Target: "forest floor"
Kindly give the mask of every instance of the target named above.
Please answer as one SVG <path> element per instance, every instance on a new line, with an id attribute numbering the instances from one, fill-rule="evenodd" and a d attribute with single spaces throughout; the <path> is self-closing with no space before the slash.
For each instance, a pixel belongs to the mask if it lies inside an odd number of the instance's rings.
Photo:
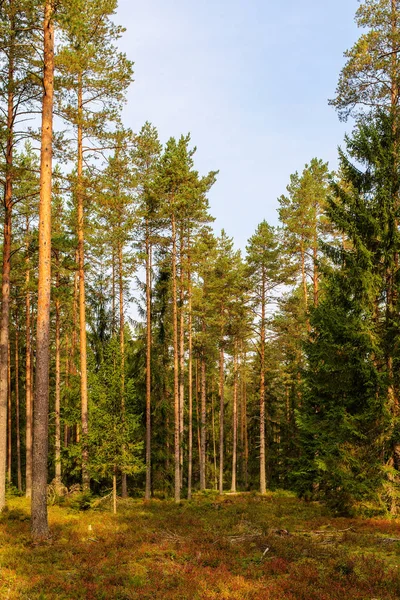
<path id="1" fill-rule="evenodd" d="M 173 502 L 156 500 L 146 503 L 136 500 L 120 501 L 116 517 L 106 510 L 75 511 L 69 508 L 55 506 L 50 508 L 51 540 L 35 546 L 30 539 L 28 505 L 25 499 L 15 498 L 9 501 L 9 510 L 0 517 L 0 600 L 148 600 L 245 599 L 252 600 L 398 600 L 400 596 L 400 520 L 334 518 L 320 505 L 300 501 L 290 494 L 277 492 L 262 496 L 249 494 L 199 497 L 176 506 Z"/>

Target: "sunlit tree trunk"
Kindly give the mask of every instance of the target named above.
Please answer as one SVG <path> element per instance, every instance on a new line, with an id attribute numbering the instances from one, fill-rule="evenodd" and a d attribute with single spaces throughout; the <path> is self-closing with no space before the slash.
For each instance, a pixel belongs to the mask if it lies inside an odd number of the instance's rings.
<path id="1" fill-rule="evenodd" d="M 26 430 L 25 434 L 26 444 L 26 465 L 25 476 L 26 480 L 25 487 L 25 493 L 27 498 L 31 498 L 32 488 L 32 424 L 33 414 L 32 391 L 31 360 L 31 305 L 30 282 L 30 272 L 29 245 L 28 237 L 29 233 L 29 218 L 27 215 L 26 220 L 26 228 L 27 238 L 26 247 L 27 251 L 26 262 L 26 271 L 25 280 L 26 284 L 25 307 L 25 341 L 26 345 L 25 358 L 25 369 L 26 387 L 25 391 L 26 403 Z"/>
<path id="2" fill-rule="evenodd" d="M 119 242 L 118 249 L 118 267 L 119 271 L 118 275 L 119 285 L 119 318 L 120 340 L 121 366 L 121 408 L 123 419 L 125 416 L 125 342 L 125 328 L 124 305 L 124 296 L 123 273 L 123 251 L 122 244 Z M 127 489 L 127 477 L 126 473 L 121 473 L 122 483 L 122 498 L 127 498 L 128 494 Z"/>
<path id="3" fill-rule="evenodd" d="M 60 488 L 62 484 L 61 477 L 61 432 L 60 409 L 61 402 L 60 401 L 61 392 L 60 388 L 61 384 L 60 359 L 60 300 L 57 294 L 55 302 L 55 311 L 56 315 L 55 330 L 55 478 L 57 488 Z M 57 264 L 56 289 L 58 294 L 60 285 L 59 262 L 58 252 L 57 254 L 56 262 Z"/>
<path id="4" fill-rule="evenodd" d="M 219 457 L 219 493 L 222 494 L 223 492 L 224 460 L 224 405 L 225 401 L 224 394 L 224 351 L 222 345 L 219 354 L 219 384 L 220 406 L 220 434 Z M 222 338 L 221 341 L 222 344 Z"/>
<path id="5" fill-rule="evenodd" d="M 84 200 L 83 177 L 83 91 L 82 74 L 78 74 L 78 133 L 77 156 L 77 200 L 78 234 L 79 288 L 80 356 L 80 381 L 81 403 L 81 421 L 82 443 L 82 480 L 83 488 L 88 490 L 90 486 L 90 479 L 88 469 L 88 450 L 87 446 L 88 424 L 88 400 L 87 377 L 87 346 L 86 323 L 85 285 L 84 222 Z"/>
<path id="6" fill-rule="evenodd" d="M 265 342 L 266 334 L 265 330 L 266 324 L 265 322 L 266 318 L 266 282 L 265 280 L 266 276 L 263 268 L 262 277 L 261 318 L 260 341 L 260 490 L 261 494 L 266 494 L 266 468 L 265 445 Z"/>
<path id="7" fill-rule="evenodd" d="M 206 363 L 204 347 L 201 356 L 201 421 L 200 436 L 201 444 L 200 467 L 200 490 L 206 490 Z M 203 334 L 205 331 L 205 324 L 203 320 Z"/>
<path id="8" fill-rule="evenodd" d="M 12 400 L 11 377 L 11 346 L 9 338 L 8 345 L 8 357 L 7 380 L 7 432 L 7 478 L 10 484 L 12 483 Z"/>
<path id="9" fill-rule="evenodd" d="M 17 466 L 17 486 L 19 491 L 22 492 L 22 482 L 21 459 L 21 443 L 20 420 L 20 405 L 19 382 L 19 334 L 18 315 L 18 311 L 16 311 L 15 348 L 15 396 L 16 418 L 16 432 Z"/>
<path id="10" fill-rule="evenodd" d="M 189 416 L 188 431 L 188 500 L 190 500 L 192 496 L 192 486 L 193 464 L 193 351 L 192 347 L 193 343 L 192 336 L 193 336 L 192 329 L 192 289 L 191 280 L 190 265 L 189 263 L 188 274 L 188 388 Z"/>
<path id="11" fill-rule="evenodd" d="M 14 30 L 15 24 L 11 18 L 11 33 L 13 40 L 10 45 L 8 59 L 8 93 L 6 143 L 4 201 L 3 253 L 2 274 L 2 287 L 0 329 L 0 511 L 4 510 L 5 504 L 6 461 L 7 457 L 7 415 L 8 393 L 8 358 L 10 306 L 10 274 L 11 262 L 13 187 L 13 173 L 12 175 L 14 138 L 13 132 L 14 122 Z M 14 2 L 10 1 L 10 13 L 12 13 Z"/>
<path id="12" fill-rule="evenodd" d="M 237 460 L 237 444 L 238 422 L 237 406 L 238 392 L 237 364 L 237 343 L 235 340 L 234 347 L 234 378 L 233 401 L 233 437 L 232 460 L 232 474 L 231 491 L 236 493 Z"/>
<path id="13" fill-rule="evenodd" d="M 184 257 L 184 247 L 183 234 L 181 231 L 180 240 L 180 299 L 179 348 L 179 422 L 180 444 L 180 485 L 182 490 L 183 482 L 183 453 L 184 449 L 183 444 L 184 434 L 184 269 L 183 265 Z"/>
<path id="14" fill-rule="evenodd" d="M 32 534 L 35 539 L 47 537 L 49 532 L 47 514 L 48 438 L 49 379 L 50 315 L 51 273 L 51 215 L 53 116 L 54 74 L 54 46 L 53 7 L 52 0 L 47 0 L 45 5 L 44 26 L 44 65 L 41 144 L 40 179 L 39 234 L 39 273 L 38 290 L 36 372 L 35 381 L 35 394 L 33 428 L 33 466 L 32 489 Z"/>
<path id="15" fill-rule="evenodd" d="M 180 503 L 180 413 L 179 390 L 179 362 L 178 339 L 178 325 L 177 302 L 177 240 L 175 215 L 173 215 L 171 220 L 172 230 L 172 293 L 173 315 L 173 342 L 174 364 L 174 444 L 175 466 L 175 502 Z"/>
<path id="16" fill-rule="evenodd" d="M 214 486 L 215 490 L 218 490 L 217 464 L 217 455 L 216 442 L 215 421 L 214 398 L 214 391 L 213 389 L 211 398 L 212 418 L 212 431 L 213 453 L 214 475 Z"/>
<path id="17" fill-rule="evenodd" d="M 150 501 L 151 493 L 151 353 L 152 349 L 151 302 L 151 291 L 152 279 L 151 275 L 152 269 L 152 251 L 149 237 L 148 224 L 146 221 L 146 238 L 145 242 L 146 250 L 146 476 L 145 499 Z"/>

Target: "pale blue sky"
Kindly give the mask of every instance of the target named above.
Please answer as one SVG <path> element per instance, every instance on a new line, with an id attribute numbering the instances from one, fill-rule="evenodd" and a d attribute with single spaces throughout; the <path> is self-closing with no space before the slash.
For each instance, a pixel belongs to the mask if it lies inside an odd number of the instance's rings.
<path id="1" fill-rule="evenodd" d="M 339 72 L 344 63 L 343 52 L 353 44 L 359 34 L 354 22 L 357 0 L 289 0 L 281 3 L 270 0 L 120 0 L 116 21 L 128 29 L 120 46 L 135 63 L 135 82 L 130 91 L 124 122 L 136 132 L 147 119 L 157 127 L 162 141 L 189 131 L 197 148 L 196 165 L 201 174 L 219 168 L 218 180 L 210 194 L 211 211 L 216 220 L 217 231 L 223 227 L 235 240 L 236 245 L 243 248 L 259 222 L 266 218 L 272 225 L 277 223 L 277 197 L 284 193 L 291 173 L 302 168 L 314 155 L 329 162 L 333 169 L 337 164 L 337 146 L 342 143 L 344 132 L 351 126 L 340 123 L 335 112 L 326 102 L 334 94 Z"/>

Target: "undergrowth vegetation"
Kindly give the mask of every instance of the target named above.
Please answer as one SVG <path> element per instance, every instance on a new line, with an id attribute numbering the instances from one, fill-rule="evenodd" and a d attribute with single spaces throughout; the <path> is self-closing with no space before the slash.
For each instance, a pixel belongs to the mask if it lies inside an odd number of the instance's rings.
<path id="1" fill-rule="evenodd" d="M 24 498 L 11 498 L 8 510 L 0 516 L 0 598 L 10 600 L 140 600 L 154 599 L 205 600 L 392 600 L 400 598 L 400 522 L 396 520 L 334 518 L 322 505 L 301 501 L 284 491 L 263 496 L 250 494 L 217 496 L 213 494 L 199 495 L 178 505 L 161 499 L 147 503 L 137 500 L 120 500 L 116 517 L 110 513 L 110 508 L 101 503 L 97 509 L 79 511 L 79 502 L 49 508 L 52 537 L 47 543 L 38 545 L 31 542 L 28 504 Z"/>

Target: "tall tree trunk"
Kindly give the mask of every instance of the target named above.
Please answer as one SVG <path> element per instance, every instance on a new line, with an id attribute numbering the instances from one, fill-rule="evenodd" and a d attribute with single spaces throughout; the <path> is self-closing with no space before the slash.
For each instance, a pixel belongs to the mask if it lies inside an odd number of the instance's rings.
<path id="1" fill-rule="evenodd" d="M 26 387 L 25 391 L 26 399 L 26 430 L 25 434 L 26 444 L 26 467 L 25 476 L 26 480 L 25 487 L 25 493 L 27 498 L 31 498 L 32 488 L 32 448 L 33 440 L 32 436 L 33 418 L 32 388 L 31 359 L 31 305 L 30 282 L 30 269 L 29 246 L 28 236 L 29 234 L 29 218 L 27 215 L 26 220 L 26 229 L 27 237 L 26 248 L 27 252 L 26 261 L 26 274 L 25 278 L 26 284 L 25 309 L 25 336 L 26 344 L 25 361 Z"/>
<path id="2" fill-rule="evenodd" d="M 78 319 L 79 299 L 79 251 L 77 247 L 75 257 L 76 264 L 78 267 L 75 272 L 74 277 L 73 299 L 72 304 L 72 339 L 71 348 L 70 371 L 70 375 L 76 375 L 77 373 L 75 360 L 76 356 L 77 342 L 77 323 Z"/>
<path id="3" fill-rule="evenodd" d="M 8 392 L 7 397 L 7 402 L 8 406 L 7 411 L 7 428 L 8 432 L 7 437 L 7 477 L 10 484 L 12 483 L 12 400 L 11 377 L 11 344 L 9 338 L 8 345 L 8 358 L 7 381 L 7 388 Z"/>
<path id="4" fill-rule="evenodd" d="M 236 493 L 237 460 L 237 444 L 238 422 L 237 406 L 238 392 L 237 364 L 237 341 L 235 341 L 234 346 L 234 378 L 233 401 L 233 438 L 232 461 L 232 472 L 231 491 Z"/>
<path id="5" fill-rule="evenodd" d="M 192 494 L 193 455 L 193 373 L 192 326 L 192 291 L 191 280 L 190 263 L 189 261 L 188 274 L 188 396 L 189 406 L 188 441 L 188 500 L 191 500 Z"/>
<path id="6" fill-rule="evenodd" d="M 116 328 L 116 294 L 115 261 L 115 249 L 113 246 L 112 253 L 112 325 L 111 323 L 112 335 L 114 336 Z"/>
<path id="7" fill-rule="evenodd" d="M 184 422 L 184 269 L 183 265 L 184 255 L 184 247 L 183 234 L 181 231 L 180 240 L 180 314 L 179 343 L 179 416 L 180 446 L 180 485 L 182 490 L 183 482 L 183 462 L 184 454 L 183 456 Z"/>
<path id="8" fill-rule="evenodd" d="M 82 74 L 78 74 L 78 123 L 77 156 L 77 202 L 78 224 L 78 246 L 79 268 L 79 309 L 80 331 L 80 377 L 81 411 L 82 453 L 82 479 L 83 489 L 88 490 L 90 487 L 90 479 L 88 469 L 88 449 L 87 445 L 88 425 L 88 401 L 87 378 L 87 346 L 86 323 L 85 288 L 84 241 L 84 203 L 83 180 L 83 89 Z"/>
<path id="9" fill-rule="evenodd" d="M 205 352 L 203 347 L 201 358 L 201 432 L 200 430 L 201 438 L 201 446 L 200 469 L 200 489 L 205 491 L 206 487 L 206 365 Z M 203 320 L 203 333 L 205 330 L 205 325 Z"/>
<path id="10" fill-rule="evenodd" d="M 247 380 L 246 373 L 247 355 L 245 351 L 244 358 L 244 364 L 243 387 L 243 397 L 244 419 L 244 473 L 245 489 L 248 490 L 248 466 L 249 452 L 248 437 L 247 414 Z"/>
<path id="11" fill-rule="evenodd" d="M 214 398 L 214 389 L 212 389 L 211 399 L 212 419 L 212 431 L 213 453 L 214 475 L 214 486 L 215 490 L 218 490 L 217 464 L 217 455 L 216 444 L 215 421 Z"/>
<path id="12" fill-rule="evenodd" d="M 307 313 L 308 309 L 308 299 L 307 280 L 306 276 L 305 255 L 304 242 L 302 239 L 301 244 L 301 263 L 302 279 L 303 295 L 305 310 Z"/>
<path id="13" fill-rule="evenodd" d="M 60 284 L 59 263 L 59 258 L 57 252 L 56 265 L 57 270 L 56 281 L 56 290 L 57 296 L 55 302 L 56 321 L 55 324 L 55 478 L 57 490 L 61 487 L 62 483 L 61 462 L 61 432 L 60 409 L 61 404 L 60 400 L 61 392 L 60 387 L 61 383 L 60 362 L 60 300 L 58 296 Z"/>
<path id="14" fill-rule="evenodd" d="M 200 360 L 196 359 L 195 380 L 195 394 L 196 412 L 197 434 L 197 445 L 199 464 L 199 473 L 201 470 L 201 445 L 200 424 L 200 416 L 199 403 L 200 385 L 198 373 L 199 369 L 198 364 Z"/>
<path id="15" fill-rule="evenodd" d="M 4 509 L 6 503 L 5 496 L 7 441 L 7 436 L 8 364 L 9 327 L 10 299 L 10 274 L 11 262 L 13 187 L 13 155 L 14 137 L 13 133 L 14 119 L 14 48 L 15 24 L 12 15 L 14 2 L 10 0 L 11 21 L 10 26 L 12 39 L 9 50 L 8 63 L 8 94 L 6 144 L 6 167 L 4 193 L 4 217 L 3 240 L 2 287 L 0 333 L 0 512 Z"/>
<path id="16" fill-rule="evenodd" d="M 260 342 L 260 490 L 261 494 L 266 494 L 266 468 L 265 445 L 265 340 L 266 334 L 265 330 L 266 306 L 266 288 L 265 273 L 263 272 L 262 276 L 261 319 Z"/>
<path id="17" fill-rule="evenodd" d="M 125 412 L 126 408 L 125 403 L 125 329 L 124 306 L 124 296 L 123 273 L 123 250 L 122 245 L 120 242 L 118 247 L 119 289 L 119 316 L 120 342 L 121 364 L 121 404 L 122 418 L 125 419 Z M 122 498 L 128 498 L 127 485 L 127 477 L 126 473 L 122 473 Z"/>
<path id="18" fill-rule="evenodd" d="M 117 514 L 117 469 L 115 465 L 113 468 L 113 490 L 112 494 L 113 500 L 113 514 Z"/>
<path id="19" fill-rule="evenodd" d="M 32 489 L 32 534 L 35 539 L 45 538 L 49 534 L 47 513 L 48 441 L 49 376 L 50 316 L 51 274 L 51 215 L 52 169 L 53 106 L 54 84 L 54 45 L 53 4 L 52 0 L 47 0 L 45 6 L 44 25 L 44 75 L 43 79 L 44 91 L 42 109 L 41 153 L 40 170 L 39 244 L 39 271 L 38 290 L 36 372 L 33 426 L 33 466 Z"/>
<path id="20" fill-rule="evenodd" d="M 173 215 L 171 220 L 172 230 L 172 281 L 173 295 L 172 299 L 173 307 L 173 342 L 174 364 L 174 417 L 175 421 L 174 426 L 174 444 L 175 466 L 175 502 L 180 503 L 180 414 L 179 391 L 179 363 L 178 340 L 178 325 L 177 302 L 177 259 L 176 226 L 175 215 Z"/>
<path id="21" fill-rule="evenodd" d="M 21 459 L 21 449 L 20 426 L 20 406 L 19 383 L 19 337 L 18 314 L 18 309 L 16 312 L 15 347 L 15 395 L 16 417 L 16 427 L 17 471 L 17 486 L 20 493 L 22 490 L 22 482 Z"/>
<path id="22" fill-rule="evenodd" d="M 224 394 L 224 350 L 222 346 L 221 346 L 219 356 L 219 384 L 220 406 L 220 436 L 219 459 L 219 493 L 222 494 L 223 492 L 224 460 L 224 405 L 225 401 Z M 221 339 L 221 343 L 222 345 L 222 337 Z"/>
<path id="23" fill-rule="evenodd" d="M 316 233 L 314 240 L 313 255 L 313 287 L 314 303 L 314 307 L 318 307 L 319 297 L 319 281 L 318 258 L 318 238 Z"/>
<path id="24" fill-rule="evenodd" d="M 146 475 L 145 498 L 148 502 L 151 496 L 151 351 L 152 347 L 151 306 L 151 291 L 152 279 L 151 275 L 152 267 L 152 251 L 149 238 L 148 225 L 146 221 L 146 239 L 145 243 L 146 249 Z"/>

